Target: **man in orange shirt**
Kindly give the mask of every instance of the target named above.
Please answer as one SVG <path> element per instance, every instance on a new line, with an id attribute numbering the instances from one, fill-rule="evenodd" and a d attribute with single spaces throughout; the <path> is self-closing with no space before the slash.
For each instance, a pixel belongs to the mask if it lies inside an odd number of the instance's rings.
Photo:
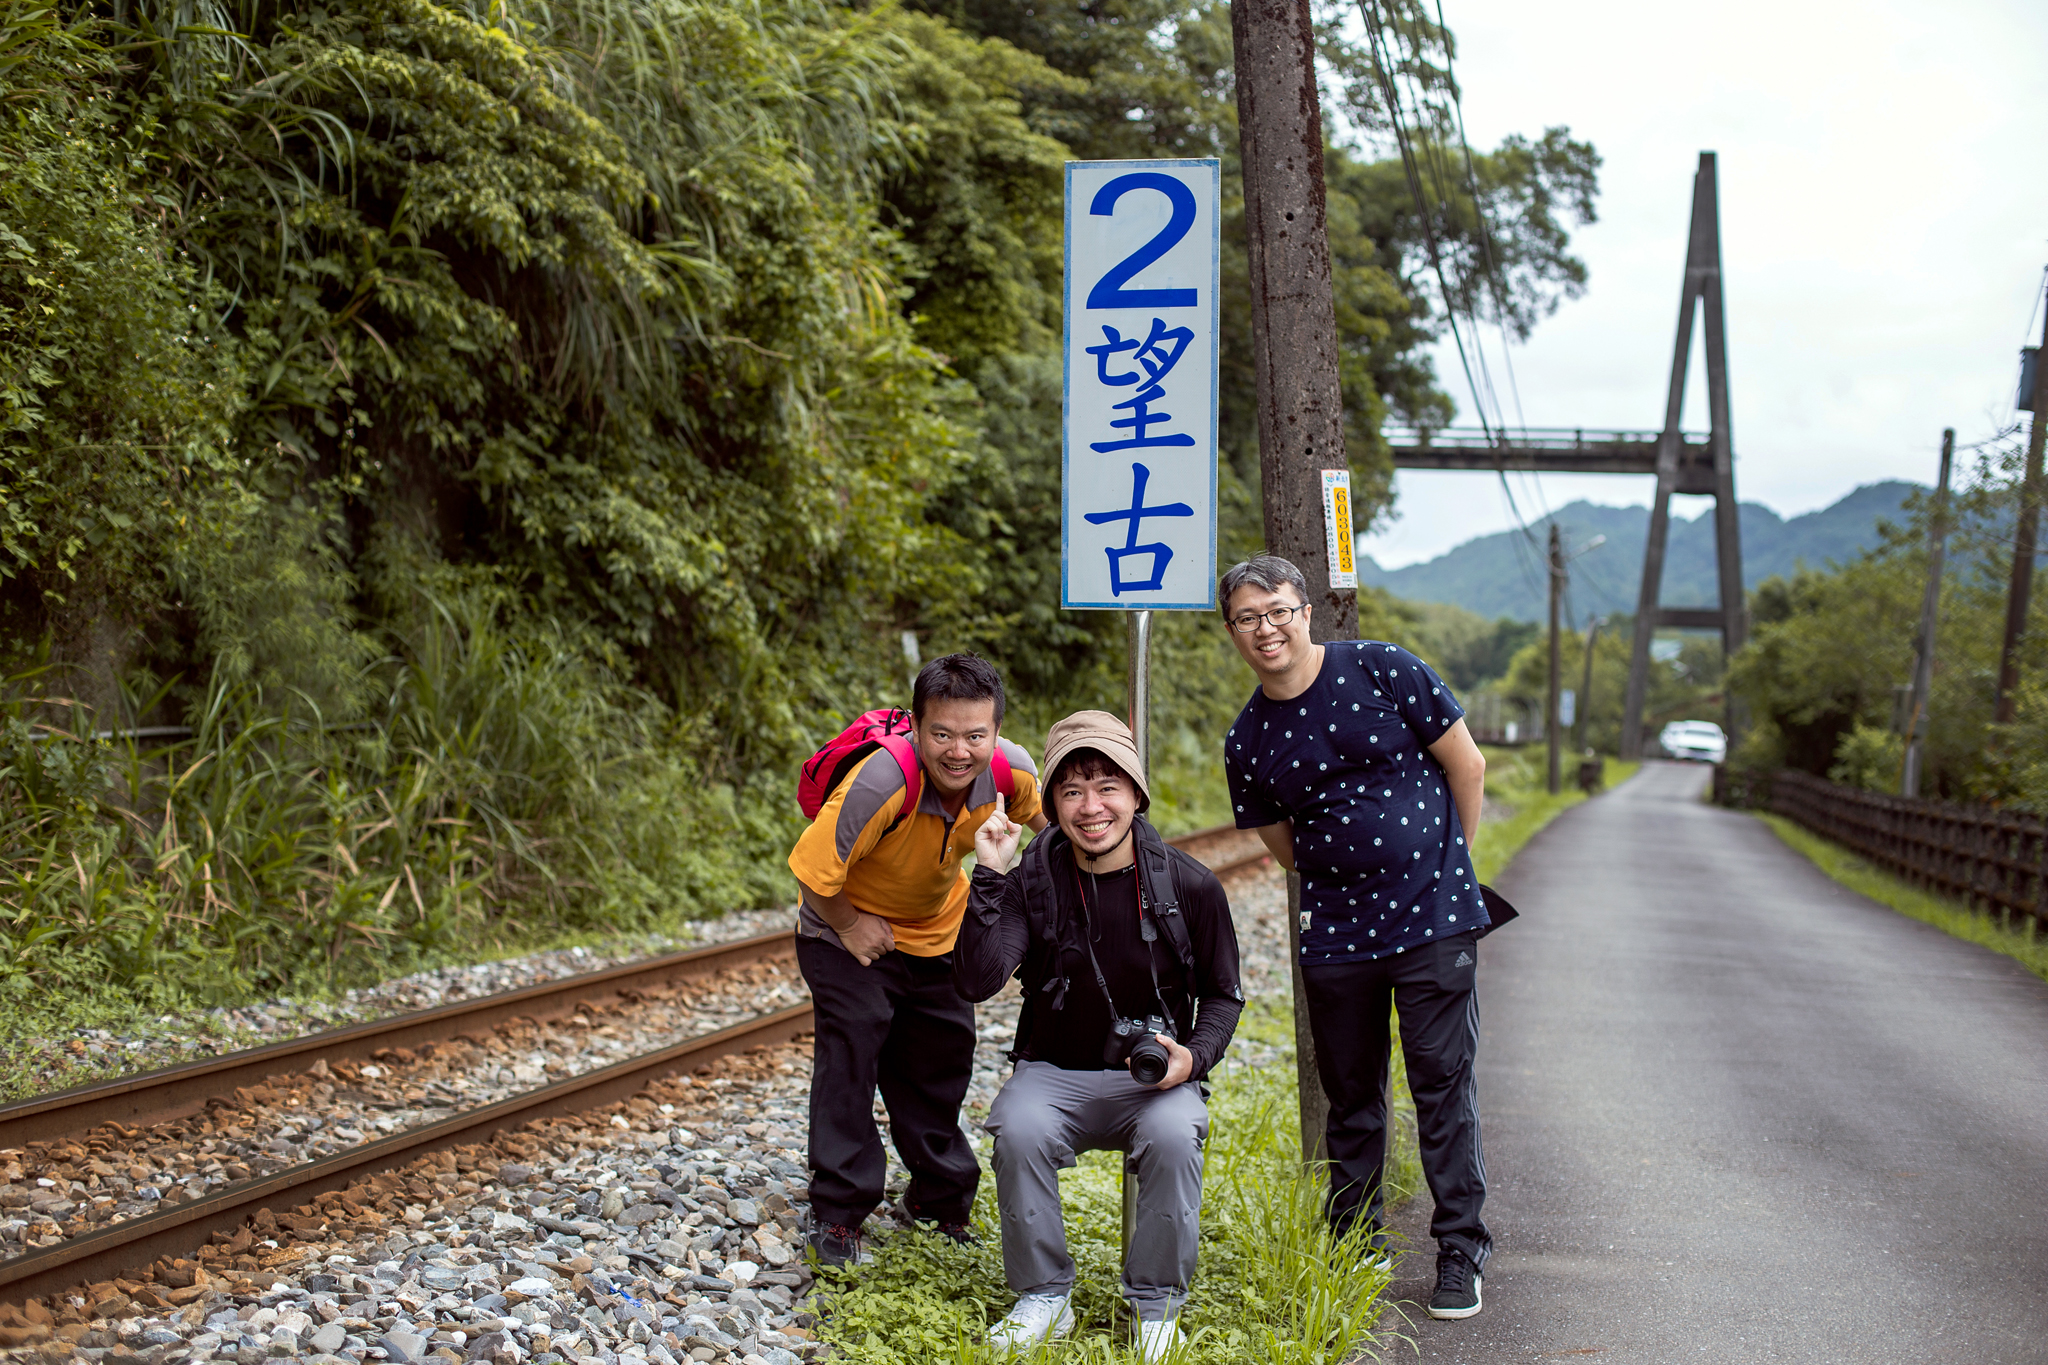
<path id="1" fill-rule="evenodd" d="M 957 1117 L 969 1080 L 975 1041 L 973 1008 L 952 985 L 952 954 L 970 887 L 960 867 L 982 823 L 996 811 L 1000 785 L 990 766 L 999 748 L 1009 768 L 1008 815 L 1038 831 L 1045 826 L 1035 769 L 1025 749 L 999 737 L 1005 702 L 1001 678 L 985 660 L 957 653 L 927 663 L 913 684 L 913 739 L 922 775 L 915 807 L 907 812 L 905 773 L 891 754 L 879 749 L 861 760 L 834 790 L 791 852 L 788 864 L 802 887 L 796 954 L 813 999 L 816 1022 L 810 1113 L 812 1251 L 821 1263 L 840 1266 L 860 1257 L 860 1226 L 883 1199 L 887 1162 L 871 1107 L 878 1087 L 888 1111 L 895 1146 L 913 1178 L 903 1202 L 907 1215 L 963 1242 L 980 1170 Z"/>

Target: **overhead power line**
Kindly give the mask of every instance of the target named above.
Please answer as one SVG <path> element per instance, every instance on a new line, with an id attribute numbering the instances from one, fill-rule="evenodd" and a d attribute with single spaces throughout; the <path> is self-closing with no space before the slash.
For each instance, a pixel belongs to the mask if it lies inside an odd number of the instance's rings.
<path id="1" fill-rule="evenodd" d="M 1445 73 L 1455 111 L 1430 107 L 1415 70 L 1423 61 L 1417 44 L 1410 38 L 1406 68 L 1396 62 L 1390 24 L 1379 11 L 1380 0 L 1359 0 L 1375 75 L 1394 135 L 1429 261 L 1475 412 L 1488 444 L 1497 450 L 1506 444 L 1508 423 L 1488 366 L 1469 273 L 1460 269 L 1456 289 L 1423 180 L 1426 168 L 1437 205 L 1447 208 L 1453 203 L 1457 178 L 1444 161 L 1448 131 L 1456 129 L 1466 171 L 1465 181 L 1477 218 L 1482 257 L 1488 266 L 1482 283 L 1493 291 L 1505 352 L 1508 344 L 1506 295 L 1464 128 L 1461 98 L 1446 55 Z M 1497 458 L 1496 475 L 1520 534 L 1516 545 L 1518 565 L 1532 589 L 1548 574 L 1547 560 L 1509 480 L 1504 460 Z M 1461 310 L 1471 325 L 1470 344 L 1460 323 Z M 1406 101 L 1395 84 L 1397 71 L 1408 88 Z M 1519 420 L 1521 402 L 1508 369 Z M 1440 0 L 1436 6 L 1440 31 L 1444 26 Z M 1544 503 L 1539 482 L 1536 489 L 1539 506 Z M 1552 520 L 1546 505 L 1543 520 Z"/>

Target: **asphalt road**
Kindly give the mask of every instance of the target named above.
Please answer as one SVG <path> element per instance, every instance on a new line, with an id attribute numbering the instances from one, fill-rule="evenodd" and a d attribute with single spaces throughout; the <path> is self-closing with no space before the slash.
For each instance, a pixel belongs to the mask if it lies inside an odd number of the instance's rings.
<path id="1" fill-rule="evenodd" d="M 1704 768 L 1662 763 L 1557 819 L 1519 855 L 1501 885 L 1524 915 L 1482 944 L 1480 1092 L 1496 1254 L 1484 1282 L 1485 1312 L 1462 1323 L 1434 1323 L 1412 1302 L 1410 1334 L 1423 1361 L 1969 1362 L 1974 1365 L 2048 1361 L 2048 985 L 2010 961 L 1842 890 L 1753 818 L 1700 804 Z M 1396 1295 L 1425 1302 L 1434 1265 L 1425 1193 L 1397 1216 L 1411 1243 Z"/>

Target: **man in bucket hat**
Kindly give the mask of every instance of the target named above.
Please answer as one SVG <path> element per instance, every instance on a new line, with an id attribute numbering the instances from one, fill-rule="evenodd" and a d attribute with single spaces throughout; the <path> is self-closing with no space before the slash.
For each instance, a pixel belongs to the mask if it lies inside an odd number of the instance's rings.
<path id="1" fill-rule="evenodd" d="M 1025 1003 L 1019 1022 L 1013 1072 L 989 1111 L 1006 1277 L 1019 1302 L 989 1333 L 996 1347 L 1021 1352 L 1071 1329 L 1075 1264 L 1067 1253 L 1057 1175 L 1086 1150 L 1121 1150 L 1135 1156 L 1140 1199 L 1121 1285 L 1138 1323 L 1140 1358 L 1160 1361 L 1182 1337 L 1176 1321 L 1195 1267 L 1207 1111 L 1201 1082 L 1226 1049 L 1242 1007 L 1237 946 L 1226 897 L 1212 872 L 1164 842 L 1143 815 L 1150 797 L 1129 728 L 1109 713 L 1084 710 L 1051 727 L 1044 756 L 1046 805 L 1057 826 L 1035 840 L 1012 871 L 1020 831 L 1001 808 L 977 831 L 977 865 L 954 959 L 954 979 L 962 996 L 977 1002 L 995 995 L 1014 973 L 1021 975 Z"/>

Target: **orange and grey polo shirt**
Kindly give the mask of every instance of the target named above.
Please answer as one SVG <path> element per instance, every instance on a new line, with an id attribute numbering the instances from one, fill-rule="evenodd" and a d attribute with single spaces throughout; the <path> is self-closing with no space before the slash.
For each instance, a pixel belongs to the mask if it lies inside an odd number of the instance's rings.
<path id="1" fill-rule="evenodd" d="M 927 773 L 916 810 L 891 830 L 907 793 L 902 772 L 894 757 L 879 749 L 862 760 L 831 795 L 793 849 L 787 863 L 801 884 L 825 895 L 846 894 L 857 908 L 890 921 L 897 949 L 914 956 L 940 956 L 953 949 L 968 897 L 969 880 L 959 865 L 973 850 L 976 831 L 995 810 L 997 793 L 993 775 L 986 770 L 976 778 L 957 817 L 948 815 Z M 1015 796 L 1007 804 L 1008 817 L 1021 823 L 1041 813 L 1041 801 L 1034 762 L 1019 744 L 997 737 L 1014 775 Z M 838 941 L 835 932 L 806 904 L 800 912 L 798 934 Z"/>

